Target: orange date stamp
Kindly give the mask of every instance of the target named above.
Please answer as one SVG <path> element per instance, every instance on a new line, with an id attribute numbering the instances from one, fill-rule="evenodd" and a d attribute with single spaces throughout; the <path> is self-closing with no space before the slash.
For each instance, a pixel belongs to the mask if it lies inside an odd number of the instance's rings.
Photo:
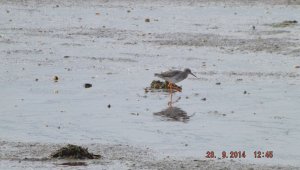
<path id="1" fill-rule="evenodd" d="M 239 159 L 246 158 L 248 156 L 245 151 L 228 151 L 230 152 L 222 151 L 219 156 L 217 153 L 216 155 L 214 151 L 207 151 L 206 154 L 205 158 L 214 159 L 216 158 L 221 159 L 229 159 L 227 158 L 234 159 Z M 251 155 L 250 157 L 255 158 L 273 158 L 273 151 L 254 151 Z"/>

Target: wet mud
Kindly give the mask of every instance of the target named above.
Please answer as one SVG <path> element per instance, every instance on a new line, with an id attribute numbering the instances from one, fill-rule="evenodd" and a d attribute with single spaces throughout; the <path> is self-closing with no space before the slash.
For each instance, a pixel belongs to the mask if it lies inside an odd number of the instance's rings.
<path id="1" fill-rule="evenodd" d="M 231 0 L 227 1 L 158 0 L 110 1 L 83 0 L 49 1 L 27 0 L 29 1 L 1 0 L 0 5 L 0 134 L 0 169 L 142 169 L 299 169 L 300 154 L 294 151 L 299 148 L 299 107 L 300 57 L 299 1 L 280 0 L 260 1 L 262 0 L 246 1 Z M 168 83 L 154 80 L 154 73 L 172 69 L 181 70 L 190 67 L 198 78 L 189 77 L 175 86 L 182 92 L 173 91 L 174 107 L 167 107 L 170 96 Z M 210 150 L 217 152 L 236 150 L 247 150 L 248 159 L 237 159 L 205 158 L 205 153 Z M 272 159 L 253 159 L 253 152 L 258 149 L 273 150 L 276 156 Z M 68 154 L 66 158 L 62 153 L 68 142 L 83 148 L 73 149 L 84 155 Z"/>

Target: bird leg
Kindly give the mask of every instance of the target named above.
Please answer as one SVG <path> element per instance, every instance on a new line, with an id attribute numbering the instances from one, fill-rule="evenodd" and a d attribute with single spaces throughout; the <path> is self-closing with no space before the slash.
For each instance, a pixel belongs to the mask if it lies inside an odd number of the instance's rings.
<path id="1" fill-rule="evenodd" d="M 172 106 L 172 96 L 173 92 L 172 87 L 172 82 L 170 85 L 171 98 L 170 102 L 171 102 L 170 106 Z"/>
<path id="2" fill-rule="evenodd" d="M 173 94 L 172 89 L 172 84 L 173 83 L 169 82 L 170 94 L 170 102 L 168 104 L 171 108 L 172 106 L 172 92 Z"/>

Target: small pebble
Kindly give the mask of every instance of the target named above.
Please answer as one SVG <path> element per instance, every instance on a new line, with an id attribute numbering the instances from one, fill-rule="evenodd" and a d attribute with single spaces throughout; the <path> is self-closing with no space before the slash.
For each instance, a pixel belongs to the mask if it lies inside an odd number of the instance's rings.
<path id="1" fill-rule="evenodd" d="M 300 66 L 298 65 L 296 66 L 294 67 L 296 68 L 300 68 Z"/>
<path id="2" fill-rule="evenodd" d="M 85 83 L 84 86 L 86 88 L 91 88 L 92 86 L 93 85 L 89 83 Z"/>
<path id="3" fill-rule="evenodd" d="M 206 98 L 202 98 L 201 100 L 206 101 Z"/>
<path id="4" fill-rule="evenodd" d="M 59 78 L 58 76 L 54 76 L 53 79 L 55 82 L 58 82 Z"/>
<path id="5" fill-rule="evenodd" d="M 221 85 L 221 83 L 219 82 L 217 82 L 216 85 Z"/>
<path id="6" fill-rule="evenodd" d="M 245 94 L 247 94 L 247 91 L 242 92 Z"/>
<path id="7" fill-rule="evenodd" d="M 144 89 L 145 93 L 148 93 L 150 91 L 146 88 Z"/>
<path id="8" fill-rule="evenodd" d="M 150 22 L 150 19 L 148 18 L 144 20 L 146 21 L 144 22 Z"/>
<path id="9" fill-rule="evenodd" d="M 110 108 L 111 108 L 111 107 L 110 103 L 107 107 Z"/>

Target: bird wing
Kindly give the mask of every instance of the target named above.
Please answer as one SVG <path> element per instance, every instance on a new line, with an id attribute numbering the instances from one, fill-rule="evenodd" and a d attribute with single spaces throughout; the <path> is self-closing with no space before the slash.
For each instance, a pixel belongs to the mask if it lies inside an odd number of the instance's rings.
<path id="1" fill-rule="evenodd" d="M 180 73 L 182 71 L 176 70 L 169 70 L 171 71 L 162 72 L 160 75 L 164 77 L 172 77 Z"/>

